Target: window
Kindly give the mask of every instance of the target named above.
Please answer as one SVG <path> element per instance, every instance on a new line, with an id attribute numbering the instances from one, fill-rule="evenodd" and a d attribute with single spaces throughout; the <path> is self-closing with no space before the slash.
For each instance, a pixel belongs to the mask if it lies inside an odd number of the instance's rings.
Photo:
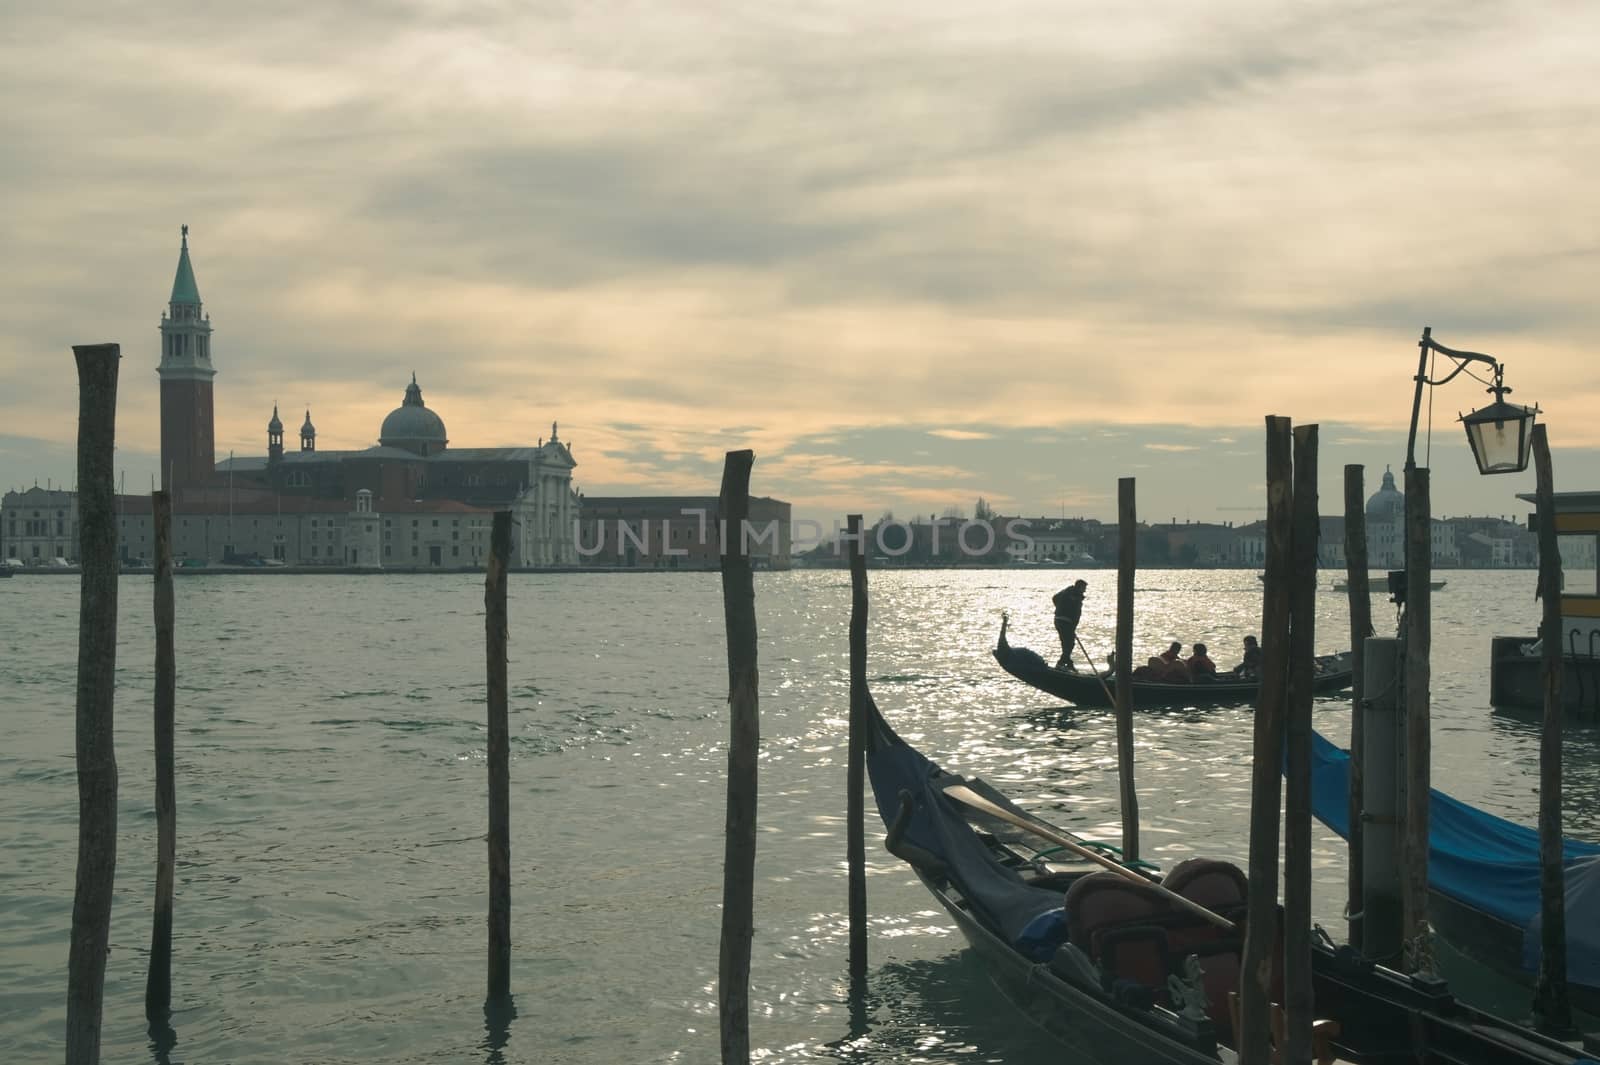
<path id="1" fill-rule="evenodd" d="M 384 544 L 384 555 L 386 558 L 392 556 L 392 546 L 389 544 Z"/>
<path id="2" fill-rule="evenodd" d="M 413 544 L 411 548 L 411 555 L 414 559 L 418 556 L 418 550 L 417 546 Z"/>
<path id="3" fill-rule="evenodd" d="M 439 523 L 438 519 L 433 519 L 431 524 L 433 528 L 439 528 Z"/>
<path id="4" fill-rule="evenodd" d="M 459 545 L 452 545 L 452 557 L 459 557 Z"/>

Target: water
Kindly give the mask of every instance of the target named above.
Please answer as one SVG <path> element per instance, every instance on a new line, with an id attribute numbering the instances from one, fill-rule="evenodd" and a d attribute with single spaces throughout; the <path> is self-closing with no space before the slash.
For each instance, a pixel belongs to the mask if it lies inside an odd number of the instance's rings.
<path id="1" fill-rule="evenodd" d="M 716 574 L 514 576 L 511 583 L 512 867 L 515 1019 L 485 1019 L 485 752 L 481 576 L 207 577 L 178 581 L 178 873 L 174 961 L 175 1045 L 152 1045 L 141 1010 L 154 874 L 149 578 L 123 580 L 118 664 L 119 864 L 106 993 L 104 1060 L 121 1062 L 516 1063 L 712 1062 L 718 1059 L 716 993 L 727 726 L 720 589 Z M 844 853 L 848 574 L 829 572 L 759 573 L 762 754 L 751 1039 L 760 1061 L 1059 1063 L 1061 1051 L 1000 1000 L 952 927 L 869 823 L 870 998 L 853 1015 L 847 993 Z M 1109 712 L 1068 710 L 1003 674 L 988 655 L 1004 608 L 1012 613 L 1011 641 L 1055 653 L 1048 596 L 1076 572 L 874 572 L 868 677 L 899 731 L 950 767 L 985 778 L 1089 837 L 1118 838 L 1114 730 Z M 0 1056 L 11 1062 L 60 1057 L 76 838 L 73 738 L 77 580 L 19 577 L 0 586 L 0 687 L 6 736 L 0 772 Z M 1533 632 L 1538 617 L 1531 572 L 1454 573 L 1434 599 L 1434 779 L 1458 796 L 1529 824 L 1536 814 L 1537 721 L 1486 709 L 1489 635 Z M 1135 720 L 1144 851 L 1165 866 L 1197 851 L 1242 860 L 1246 847 L 1250 711 L 1142 713 Z M 1138 650 L 1203 640 L 1226 669 L 1259 610 L 1261 586 L 1252 571 L 1150 571 L 1139 576 Z M 1595 735 L 1574 730 L 1569 757 L 1569 832 L 1600 835 Z M 1343 845 L 1316 827 L 1318 918 L 1342 930 Z M 1094 570 L 1080 634 L 1098 652 L 1112 646 L 1115 573 Z M 1319 652 L 1348 644 L 1342 595 L 1319 594 Z M 1349 714 L 1337 699 L 1320 702 L 1316 725 L 1342 743 Z M 1393 630 L 1391 607 L 1375 597 L 1379 631 Z"/>

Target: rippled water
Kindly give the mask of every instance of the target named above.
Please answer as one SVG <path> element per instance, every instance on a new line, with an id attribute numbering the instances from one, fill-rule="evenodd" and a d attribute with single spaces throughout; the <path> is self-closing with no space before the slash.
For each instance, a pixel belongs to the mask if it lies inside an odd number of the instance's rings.
<path id="1" fill-rule="evenodd" d="M 485 787 L 481 576 L 211 577 L 179 580 L 178 874 L 174 968 L 175 1046 L 151 1046 L 141 1013 L 154 869 L 149 578 L 122 583 L 119 662 L 120 849 L 104 1027 L 105 1060 L 175 1062 L 710 1062 L 718 1059 L 716 992 L 727 722 L 720 592 L 716 574 L 514 576 L 511 583 L 513 974 L 517 1016 L 504 1024 L 485 1021 Z M 832 571 L 759 574 L 762 754 L 751 1026 L 760 1061 L 1057 1063 L 1061 1052 L 1001 1001 L 951 926 L 869 823 L 870 999 L 853 1015 L 847 998 L 842 743 L 846 732 L 848 574 Z M 1012 642 L 1054 653 L 1049 594 L 1076 573 L 874 572 L 869 675 L 880 704 L 905 736 L 954 769 L 982 776 L 1090 837 L 1117 838 L 1114 730 L 1109 712 L 1067 709 L 1003 674 L 989 656 L 1002 608 L 1012 612 Z M 7 1062 L 59 1057 L 76 841 L 73 717 L 78 582 L 28 577 L 0 585 L 0 682 L 6 738 L 0 760 L 0 1046 Z M 1488 637 L 1535 629 L 1532 573 L 1454 573 L 1434 599 L 1435 780 L 1462 798 L 1531 824 L 1536 806 L 1537 723 L 1486 709 Z M 1166 865 L 1194 851 L 1243 858 L 1248 804 L 1249 710 L 1139 714 L 1136 729 L 1144 851 Z M 1262 588 L 1252 571 L 1152 571 L 1140 575 L 1136 648 L 1204 640 L 1225 668 L 1258 614 Z M 1578 730 L 1569 745 L 1569 831 L 1596 837 L 1600 743 Z M 1316 871 L 1320 919 L 1337 927 L 1343 888 L 1343 847 L 1319 827 Z M 1111 646 L 1115 573 L 1093 570 L 1081 635 L 1097 651 Z M 1319 651 L 1348 645 L 1343 596 L 1319 594 Z M 1349 714 L 1337 699 L 1320 702 L 1317 726 L 1342 743 Z M 1391 607 L 1375 599 L 1379 631 L 1392 631 Z"/>

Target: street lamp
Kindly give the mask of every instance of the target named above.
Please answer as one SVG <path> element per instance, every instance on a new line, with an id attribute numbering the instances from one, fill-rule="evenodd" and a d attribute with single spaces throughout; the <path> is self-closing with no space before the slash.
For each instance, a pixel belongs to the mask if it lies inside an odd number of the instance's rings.
<path id="1" fill-rule="evenodd" d="M 1411 970 L 1432 970 L 1427 914 L 1431 737 L 1429 720 L 1431 577 L 1430 471 L 1416 466 L 1414 452 L 1423 388 L 1446 384 L 1476 362 L 1492 369 L 1494 403 L 1461 417 L 1480 474 L 1519 472 L 1527 467 L 1537 410 L 1505 403 L 1502 364 L 1485 354 L 1450 349 L 1431 339 L 1431 327 L 1422 331 L 1406 457 L 1403 554 L 1405 562 L 1405 610 L 1398 661 L 1401 675 L 1405 772 L 1402 782 L 1401 941 L 1411 947 Z M 1452 370 L 1439 379 L 1428 377 L 1429 355 L 1440 354 L 1454 361 Z"/>
<path id="2" fill-rule="evenodd" d="M 1480 362 L 1492 367 L 1493 381 L 1487 390 L 1495 394 L 1495 402 L 1460 416 L 1480 475 L 1520 472 L 1527 468 L 1535 416 L 1540 412 L 1537 405 L 1531 408 L 1504 402 L 1503 396 L 1513 390 L 1503 384 L 1504 367 L 1492 357 L 1481 353 L 1453 350 L 1431 339 L 1431 327 L 1426 327 L 1422 334 L 1408 441 L 1406 470 L 1415 469 L 1414 451 L 1423 387 L 1444 385 L 1466 370 L 1471 363 Z M 1446 376 L 1437 380 L 1428 378 L 1426 371 L 1429 352 L 1443 354 L 1457 363 Z"/>

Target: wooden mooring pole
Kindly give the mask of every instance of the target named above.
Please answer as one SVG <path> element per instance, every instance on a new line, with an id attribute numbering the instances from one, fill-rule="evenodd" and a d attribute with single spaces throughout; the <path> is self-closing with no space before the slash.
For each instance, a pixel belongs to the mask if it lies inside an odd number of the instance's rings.
<path id="1" fill-rule="evenodd" d="M 1540 1026 L 1565 1035 L 1573 1026 L 1567 983 L 1567 945 L 1564 895 L 1565 889 L 1562 822 L 1562 758 L 1563 738 L 1561 612 L 1562 567 L 1555 523 L 1552 466 L 1545 425 L 1534 425 L 1531 442 L 1536 468 L 1536 504 L 1539 565 L 1538 586 L 1542 601 L 1541 637 L 1544 704 L 1540 752 L 1539 827 L 1541 874 L 1541 952 L 1534 1012 Z"/>
<path id="2" fill-rule="evenodd" d="M 1362 945 L 1363 839 L 1362 799 L 1364 783 L 1365 699 L 1365 643 L 1372 633 L 1367 541 L 1365 523 L 1363 467 L 1357 463 L 1344 466 L 1344 535 L 1350 627 L 1352 689 L 1349 775 L 1347 911 L 1349 943 L 1359 951 Z"/>
<path id="3" fill-rule="evenodd" d="M 1122 825 L 1122 848 L 1125 862 L 1137 860 L 1139 856 L 1139 816 L 1135 778 L 1133 727 L 1132 656 L 1136 563 L 1136 515 L 1134 478 L 1118 478 L 1118 514 L 1119 550 L 1116 637 L 1116 728 Z"/>
<path id="4" fill-rule="evenodd" d="M 155 808 L 157 823 L 157 872 L 151 943 L 145 1000 L 146 1018 L 153 1025 L 166 1025 L 171 1011 L 171 966 L 175 853 L 175 606 L 171 544 L 171 497 L 165 490 L 152 493 L 155 556 L 153 606 L 155 633 L 154 691 Z"/>
<path id="5" fill-rule="evenodd" d="M 1430 712 L 1431 595 L 1431 535 L 1430 470 L 1412 466 L 1405 471 L 1405 525 L 1406 597 L 1403 653 L 1403 708 L 1405 728 L 1401 878 L 1406 972 L 1434 972 L 1428 920 L 1428 870 L 1430 847 L 1431 731 Z"/>
<path id="6" fill-rule="evenodd" d="M 1266 421 L 1267 506 L 1264 611 L 1261 636 L 1262 668 L 1254 721 L 1246 936 L 1240 981 L 1240 1031 L 1238 1035 L 1240 1065 L 1267 1065 L 1271 1058 L 1269 999 L 1277 923 L 1281 770 L 1285 721 L 1290 627 L 1290 577 L 1293 532 L 1291 426 L 1288 418 L 1269 416 Z"/>
<path id="7" fill-rule="evenodd" d="M 79 800 L 79 844 L 69 950 L 65 1055 L 66 1065 L 95 1065 L 99 1062 L 104 984 L 116 864 L 118 775 L 114 747 L 114 706 L 118 603 L 117 531 L 113 465 L 115 422 L 120 346 L 115 344 L 73 346 L 79 377 L 80 412 L 78 434 L 77 479 L 81 573 L 79 645 L 76 698 L 75 747 Z"/>
<path id="8" fill-rule="evenodd" d="M 726 454 L 719 506 L 722 541 L 721 570 L 727 643 L 730 715 L 723 902 L 719 968 L 719 1012 L 722 1065 L 749 1065 L 748 991 L 753 923 L 753 894 L 758 786 L 759 718 L 756 621 L 752 571 L 746 542 L 752 450 L 739 450 Z"/>
<path id="9" fill-rule="evenodd" d="M 867 909 L 865 864 L 864 813 L 867 684 L 866 679 L 867 628 L 869 600 L 861 514 L 848 515 L 847 524 L 851 552 L 850 561 L 852 600 L 849 630 L 850 682 L 847 782 L 847 840 L 849 939 L 849 973 L 853 982 L 864 980 L 868 967 Z"/>
<path id="10" fill-rule="evenodd" d="M 1293 428 L 1292 566 L 1289 585 L 1288 699 L 1285 727 L 1286 745 L 1284 844 L 1284 953 L 1286 1032 L 1283 1061 L 1312 1062 L 1313 995 L 1312 990 L 1312 817 L 1311 772 L 1317 563 L 1320 520 L 1318 509 L 1318 426 L 1306 425 Z"/>
<path id="11" fill-rule="evenodd" d="M 508 574 L 512 537 L 512 512 L 499 510 L 493 514 L 490 549 L 485 580 L 488 809 L 488 857 L 489 883 L 487 995 L 490 1002 L 503 1002 L 510 994 L 511 940 L 511 893 L 510 876 L 508 666 Z"/>

